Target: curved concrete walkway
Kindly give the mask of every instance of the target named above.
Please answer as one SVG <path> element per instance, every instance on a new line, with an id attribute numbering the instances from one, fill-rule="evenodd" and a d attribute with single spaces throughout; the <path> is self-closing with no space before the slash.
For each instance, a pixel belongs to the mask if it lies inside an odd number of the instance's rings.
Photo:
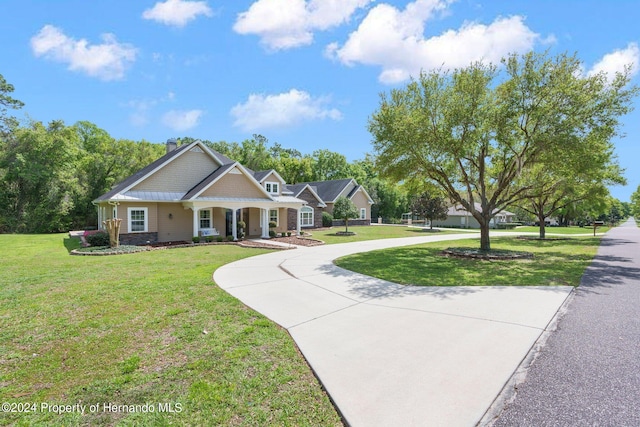
<path id="1" fill-rule="evenodd" d="M 313 247 L 305 247 L 248 258 L 224 266 L 215 271 L 213 279 L 221 288 L 287 329 L 348 423 L 353 426 L 426 425 L 433 426 L 472 426 L 479 422 L 498 394 L 571 293 L 573 287 L 423 287 L 403 286 L 347 271 L 334 265 L 332 260 L 345 255 L 379 249 L 437 241 L 470 238 L 469 234 L 451 234 L 370 241 Z"/>

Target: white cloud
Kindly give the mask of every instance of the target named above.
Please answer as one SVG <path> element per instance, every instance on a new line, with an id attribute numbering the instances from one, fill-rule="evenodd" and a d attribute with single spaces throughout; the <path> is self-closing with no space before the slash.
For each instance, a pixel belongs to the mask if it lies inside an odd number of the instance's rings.
<path id="1" fill-rule="evenodd" d="M 138 127 L 146 126 L 150 121 L 151 112 L 158 106 L 163 103 L 172 102 L 175 98 L 175 92 L 169 91 L 166 96 L 157 98 L 135 99 L 129 101 L 125 104 L 123 106 L 133 110 L 129 116 L 129 120 L 132 125 Z"/>
<path id="2" fill-rule="evenodd" d="M 289 92 L 273 95 L 251 94 L 246 102 L 233 107 L 230 114 L 235 117 L 234 125 L 241 128 L 245 131 L 254 131 L 269 128 L 290 127 L 303 121 L 329 118 L 333 120 L 339 120 L 343 117 L 339 110 L 326 107 L 330 100 L 326 97 L 314 98 L 306 92 L 291 88 Z"/>
<path id="3" fill-rule="evenodd" d="M 262 44 L 273 50 L 279 50 L 292 48 L 313 43 L 313 31 L 326 30 L 344 23 L 348 20 L 357 9 L 362 8 L 374 0 L 256 0 L 248 10 L 239 14 L 233 28 L 238 34 L 255 34 L 260 36 Z"/>
<path id="4" fill-rule="evenodd" d="M 185 131 L 193 128 L 198 125 L 200 119 L 204 113 L 202 110 L 195 109 L 186 111 L 171 110 L 163 115 L 162 120 L 164 125 L 176 131 Z"/>
<path id="5" fill-rule="evenodd" d="M 640 49 L 637 43 L 629 43 L 625 49 L 620 49 L 608 54 L 604 55 L 602 59 L 593 66 L 591 70 L 587 74 L 590 76 L 594 75 L 600 72 L 604 72 L 610 81 L 614 79 L 616 74 L 624 72 L 625 66 L 630 66 L 630 77 L 636 76 L 640 68 Z"/>
<path id="6" fill-rule="evenodd" d="M 388 4 L 380 4 L 371 10 L 362 22 L 357 30 L 351 33 L 346 43 L 341 47 L 336 43 L 329 45 L 326 50 L 327 55 L 347 65 L 352 65 L 357 63 L 380 66 L 382 70 L 379 79 L 384 83 L 397 83 L 419 74 L 420 70 L 449 69 L 466 66 L 475 61 L 499 62 L 501 58 L 511 53 L 521 53 L 531 50 L 540 36 L 529 29 L 521 16 L 500 17 L 488 25 L 468 21 L 457 30 L 449 30 L 437 36 L 427 38 L 424 34 L 426 22 L 437 14 L 445 12 L 452 0 L 417 0 L 411 3 L 402 11 Z"/>
<path id="7" fill-rule="evenodd" d="M 45 25 L 36 35 L 31 38 L 31 47 L 35 57 L 44 57 L 58 62 L 67 63 L 70 70 L 83 72 L 91 76 L 106 80 L 113 80 L 123 78 L 127 67 L 135 61 L 137 50 L 132 45 L 118 42 L 113 34 L 102 34 L 103 43 L 92 45 L 84 39 L 76 40 L 64 34 L 62 30 L 52 25 Z"/>
<path id="8" fill-rule="evenodd" d="M 169 0 L 164 2 L 158 2 L 151 8 L 144 11 L 142 15 L 143 19 L 153 20 L 166 25 L 180 27 L 184 27 L 190 21 L 196 19 L 198 15 L 202 15 L 210 17 L 214 14 L 205 1 Z"/>

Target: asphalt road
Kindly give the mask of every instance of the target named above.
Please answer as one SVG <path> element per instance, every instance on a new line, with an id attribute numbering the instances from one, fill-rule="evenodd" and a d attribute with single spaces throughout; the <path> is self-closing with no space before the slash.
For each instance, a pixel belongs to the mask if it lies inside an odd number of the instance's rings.
<path id="1" fill-rule="evenodd" d="M 550 333 L 546 342 L 527 371 L 524 381 L 517 385 L 515 398 L 493 422 L 493 426 L 640 426 L 640 228 L 631 220 L 607 233 L 592 264 L 587 270 L 575 295 L 558 321 L 556 331 Z"/>

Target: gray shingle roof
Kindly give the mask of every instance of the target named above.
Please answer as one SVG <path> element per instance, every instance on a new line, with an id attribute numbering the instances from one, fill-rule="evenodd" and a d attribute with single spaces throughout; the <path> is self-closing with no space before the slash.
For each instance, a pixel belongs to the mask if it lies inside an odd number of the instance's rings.
<path id="1" fill-rule="evenodd" d="M 308 182 L 296 184 L 297 185 L 304 185 L 308 184 L 316 189 L 317 194 L 322 198 L 324 202 L 333 203 L 344 190 L 352 181 L 352 179 L 342 179 L 338 180 L 323 181 L 313 182 Z"/>
<path id="2" fill-rule="evenodd" d="M 104 201 L 109 200 L 116 195 L 128 187 L 132 185 L 140 179 L 157 168 L 158 167 L 172 158 L 176 156 L 186 149 L 190 144 L 188 145 L 183 145 L 161 157 L 145 167 L 114 186 L 111 190 L 97 198 L 96 201 Z"/>

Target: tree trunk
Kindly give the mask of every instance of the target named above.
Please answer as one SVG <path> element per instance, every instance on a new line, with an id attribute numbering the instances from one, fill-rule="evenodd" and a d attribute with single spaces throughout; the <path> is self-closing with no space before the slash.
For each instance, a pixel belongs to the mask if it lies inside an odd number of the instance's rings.
<path id="1" fill-rule="evenodd" d="M 546 227 L 545 221 L 545 217 L 540 215 L 538 215 L 539 225 L 539 238 L 541 239 L 545 239 L 546 234 L 545 225 Z"/>
<path id="2" fill-rule="evenodd" d="M 348 233 L 348 218 L 345 218 L 345 233 Z"/>
<path id="3" fill-rule="evenodd" d="M 490 245 L 489 230 L 490 230 L 488 221 L 485 222 L 480 224 L 481 237 L 480 242 L 480 249 L 483 251 L 490 251 Z"/>

